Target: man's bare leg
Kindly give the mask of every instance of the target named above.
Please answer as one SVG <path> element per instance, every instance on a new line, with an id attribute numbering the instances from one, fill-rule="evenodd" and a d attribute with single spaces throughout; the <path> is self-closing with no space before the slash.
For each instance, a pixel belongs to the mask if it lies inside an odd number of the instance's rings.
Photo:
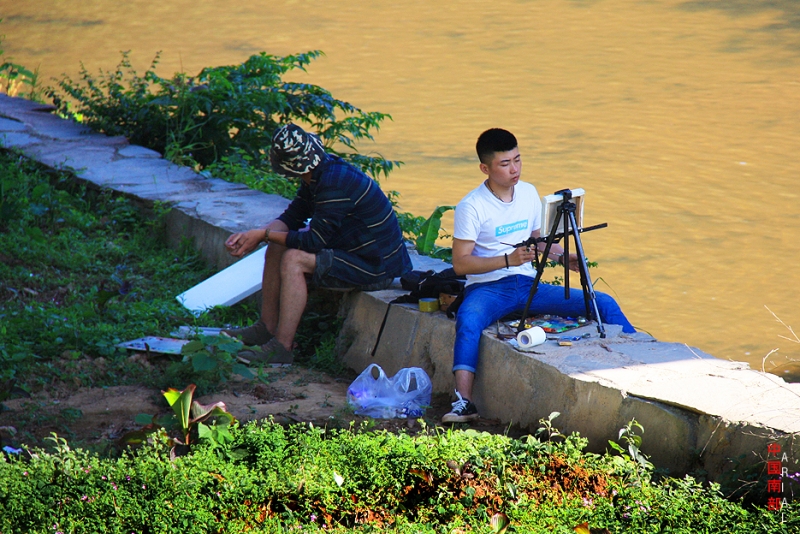
<path id="1" fill-rule="evenodd" d="M 463 370 L 458 370 L 454 372 L 455 377 L 456 389 L 461 396 L 466 399 L 472 400 L 472 392 L 475 374 L 469 371 Z"/>
<path id="2" fill-rule="evenodd" d="M 442 422 L 446 424 L 453 423 L 466 423 L 478 418 L 477 408 L 472 402 L 472 388 L 474 381 L 475 374 L 469 371 L 463 370 L 456 370 L 455 375 L 456 389 L 459 396 L 459 400 L 453 403 L 453 407 L 451 411 L 443 415 Z"/>
<path id="3" fill-rule="evenodd" d="M 275 337 L 287 350 L 291 351 L 294 338 L 307 302 L 308 292 L 306 274 L 312 274 L 316 266 L 316 255 L 296 249 L 288 249 L 283 252 L 280 267 L 279 298 L 279 310 Z"/>
<path id="4" fill-rule="evenodd" d="M 281 275 L 280 269 L 283 256 L 287 249 L 286 247 L 272 242 L 267 248 L 264 268 L 262 278 L 262 285 L 261 320 L 266 326 L 270 333 L 275 333 L 278 327 L 280 307 Z"/>

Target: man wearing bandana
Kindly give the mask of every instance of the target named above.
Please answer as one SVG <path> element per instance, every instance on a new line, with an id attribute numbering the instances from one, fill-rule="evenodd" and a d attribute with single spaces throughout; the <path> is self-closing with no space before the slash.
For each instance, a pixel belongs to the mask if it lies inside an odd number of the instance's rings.
<path id="1" fill-rule="evenodd" d="M 296 197 L 282 215 L 265 226 L 231 235 L 224 243 L 232 256 L 243 257 L 263 242 L 268 243 L 263 274 L 261 317 L 253 326 L 223 331 L 257 348 L 241 352 L 239 357 L 248 363 L 293 364 L 292 344 L 307 301 L 308 285 L 338 290 L 355 289 L 366 291 L 384 289 L 396 278 L 411 270 L 411 262 L 392 206 L 375 181 L 339 157 L 327 154 L 319 138 L 291 123 L 278 129 L 273 136 L 270 157 L 273 170 L 281 175 L 301 178 L 301 184 Z"/>

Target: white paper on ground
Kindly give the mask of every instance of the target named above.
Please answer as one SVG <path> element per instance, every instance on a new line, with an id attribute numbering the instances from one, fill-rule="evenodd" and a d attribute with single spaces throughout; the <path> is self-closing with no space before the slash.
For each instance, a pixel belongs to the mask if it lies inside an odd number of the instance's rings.
<path id="1" fill-rule="evenodd" d="M 147 352 L 169 354 L 181 354 L 182 347 L 189 342 L 188 340 L 176 339 L 151 336 L 140 338 L 126 342 L 120 343 L 116 346 L 131 350 L 135 350 L 141 352 Z"/>
<path id="2" fill-rule="evenodd" d="M 218 305 L 230 306 L 257 292 L 261 288 L 266 248 L 261 248 L 176 297 L 179 302 L 196 316 L 198 316 L 208 309 Z"/>

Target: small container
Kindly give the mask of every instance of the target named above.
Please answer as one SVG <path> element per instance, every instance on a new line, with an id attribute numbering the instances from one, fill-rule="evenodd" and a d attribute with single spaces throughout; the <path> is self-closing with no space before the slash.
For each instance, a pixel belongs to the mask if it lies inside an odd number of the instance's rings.
<path id="1" fill-rule="evenodd" d="M 420 298 L 418 304 L 419 310 L 423 312 L 436 312 L 439 308 L 439 303 L 438 299 L 434 298 Z"/>

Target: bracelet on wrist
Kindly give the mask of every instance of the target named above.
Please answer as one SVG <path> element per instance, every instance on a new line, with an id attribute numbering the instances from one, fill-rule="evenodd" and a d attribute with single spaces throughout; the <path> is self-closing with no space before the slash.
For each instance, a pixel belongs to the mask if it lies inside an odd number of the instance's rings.
<path id="1" fill-rule="evenodd" d="M 266 243 L 270 242 L 269 241 L 270 229 L 268 228 L 264 230 L 266 231 L 265 232 L 263 240 Z"/>
<path id="2" fill-rule="evenodd" d="M 508 254 L 504 254 L 506 269 L 510 268 L 508 258 Z"/>

